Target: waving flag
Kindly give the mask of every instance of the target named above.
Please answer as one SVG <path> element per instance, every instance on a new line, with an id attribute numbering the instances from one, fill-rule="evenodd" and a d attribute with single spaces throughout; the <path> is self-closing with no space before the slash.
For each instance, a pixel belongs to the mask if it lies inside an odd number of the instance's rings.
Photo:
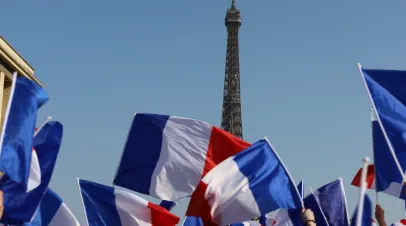
<path id="1" fill-rule="evenodd" d="M 403 179 L 400 181 L 405 181 L 405 168 L 401 166 L 401 162 L 406 162 L 406 151 L 405 149 L 406 141 L 403 137 L 406 132 L 406 91 L 404 88 L 404 84 L 406 84 L 406 71 L 384 70 L 371 70 L 363 69 L 359 64 L 360 71 L 369 95 L 374 109 L 377 115 L 377 119 L 384 139 L 387 145 L 387 149 L 382 141 L 380 146 L 389 151 L 392 156 L 392 161 L 396 167 L 399 175 Z M 378 184 L 378 190 L 385 189 L 384 187 L 380 188 Z M 382 186 L 386 186 L 383 183 Z"/>
<path id="2" fill-rule="evenodd" d="M 116 175 L 113 183 L 118 186 L 165 200 L 172 201 L 191 195 L 195 189 L 202 177 L 214 167 L 225 159 L 237 153 L 250 146 L 248 143 L 229 133 L 208 124 L 208 123 L 192 119 L 170 116 L 150 114 L 139 114 L 137 113 L 134 118 Z"/>
<path id="3" fill-rule="evenodd" d="M 330 226 L 348 226 L 349 224 L 347 209 L 347 206 L 343 182 L 341 178 L 338 179 L 319 188 L 313 192 L 316 197 L 325 216 Z"/>
<path id="4" fill-rule="evenodd" d="M 71 211 L 59 196 L 54 192 L 48 188 L 45 194 L 42 199 L 39 207 L 33 221 L 29 223 L 24 223 L 24 226 L 81 226 Z"/>
<path id="5" fill-rule="evenodd" d="M 214 225 L 223 225 L 241 222 L 266 214 L 280 208 L 291 209 L 302 209 L 302 204 L 301 199 L 298 191 L 286 168 L 277 154 L 271 146 L 266 140 L 260 140 L 248 148 L 225 160 L 218 165 L 207 174 L 201 181 L 195 192 L 193 194 L 186 215 L 201 217 L 205 226 Z"/>
<path id="6" fill-rule="evenodd" d="M 62 125 L 58 122 L 53 121 L 46 124 L 34 139 L 34 147 L 38 156 L 41 174 L 41 184 L 33 190 L 28 192 L 26 190 L 21 184 L 12 180 L 6 175 L 0 180 L 0 188 L 3 192 L 3 202 L 4 210 L 3 215 L 0 220 L 0 222 L 13 225 L 20 225 L 24 222 L 29 222 L 33 219 L 35 212 L 40 204 L 42 198 L 47 190 L 54 168 L 62 139 L 63 129 Z"/>
<path id="7" fill-rule="evenodd" d="M 175 226 L 179 221 L 179 217 L 172 214 L 164 208 L 149 202 L 142 198 L 121 188 L 114 188 L 88 181 L 84 180 L 78 179 L 80 190 L 87 219 L 89 226 L 141 226 L 153 225 L 166 226 Z"/>
<path id="8" fill-rule="evenodd" d="M 17 77 L 14 73 L 10 94 L 10 96 L 4 118 L 2 130 L 0 137 L 0 142 L 1 146 L 0 151 L 0 170 L 7 175 L 8 179 L 20 183 L 27 191 L 31 161 L 33 142 L 33 138 L 38 109 L 48 101 L 48 96 L 45 90 L 38 84 L 24 77 Z"/>
<path id="9" fill-rule="evenodd" d="M 384 135 L 379 125 L 379 121 L 372 121 L 373 148 L 374 158 L 375 164 L 368 165 L 367 184 L 367 188 L 375 190 L 402 199 L 406 199 L 406 195 L 403 190 L 405 190 L 402 182 L 403 179 L 398 170 L 394 159 L 390 152 L 388 145 L 384 137 Z M 399 162 L 401 166 L 405 169 L 406 163 L 406 156 L 402 151 L 400 152 L 396 151 L 396 155 Z M 353 180 L 352 185 L 360 187 L 361 168 L 356 175 Z M 401 140 L 401 137 L 397 138 Z M 396 142 L 397 145 L 400 142 Z"/>

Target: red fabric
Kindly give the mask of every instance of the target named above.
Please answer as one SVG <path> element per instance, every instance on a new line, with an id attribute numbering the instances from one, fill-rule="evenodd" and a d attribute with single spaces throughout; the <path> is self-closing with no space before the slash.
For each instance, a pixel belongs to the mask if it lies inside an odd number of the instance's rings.
<path id="1" fill-rule="evenodd" d="M 217 165 L 229 157 L 234 155 L 239 152 L 247 148 L 251 145 L 245 141 L 225 131 L 213 126 L 212 130 L 205 163 L 204 170 L 202 178 L 212 169 Z"/>
<path id="2" fill-rule="evenodd" d="M 367 178 L 366 176 L 367 187 L 368 189 L 372 189 L 373 183 L 374 185 L 375 177 L 375 171 L 374 164 L 370 164 L 367 168 Z M 352 185 L 358 187 L 362 186 L 361 185 L 361 179 L 362 169 L 361 167 L 355 176 L 351 184 Z"/>
<path id="3" fill-rule="evenodd" d="M 217 165 L 226 159 L 247 148 L 251 145 L 245 141 L 225 131 L 213 126 L 207 153 L 206 156 L 206 160 L 203 173 L 202 178 L 211 170 Z M 193 193 L 185 216 L 192 216 L 201 217 L 203 222 L 205 226 L 216 226 L 217 224 L 213 222 L 212 217 L 210 213 L 211 208 L 209 204 L 204 195 L 207 187 L 208 186 L 201 181 Z"/>
<path id="4" fill-rule="evenodd" d="M 151 211 L 151 225 L 154 226 L 175 226 L 179 222 L 180 218 L 177 216 L 169 212 L 169 211 L 162 207 L 155 204 L 149 202 L 148 205 L 148 207 Z"/>
<path id="5" fill-rule="evenodd" d="M 400 222 L 401 224 L 406 225 L 406 219 L 401 219 Z"/>

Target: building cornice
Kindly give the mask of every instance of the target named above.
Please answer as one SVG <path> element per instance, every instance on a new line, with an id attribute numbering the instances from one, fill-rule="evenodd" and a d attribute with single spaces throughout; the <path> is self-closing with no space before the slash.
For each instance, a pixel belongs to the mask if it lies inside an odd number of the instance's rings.
<path id="1" fill-rule="evenodd" d="M 34 68 L 25 61 L 18 53 L 18 52 L 13 49 L 11 45 L 7 43 L 7 42 L 4 38 L 0 36 L 0 57 L 4 58 L 6 62 L 10 64 L 19 74 L 23 75 L 36 82 L 40 85 L 43 86 L 43 85 L 34 75 Z"/>

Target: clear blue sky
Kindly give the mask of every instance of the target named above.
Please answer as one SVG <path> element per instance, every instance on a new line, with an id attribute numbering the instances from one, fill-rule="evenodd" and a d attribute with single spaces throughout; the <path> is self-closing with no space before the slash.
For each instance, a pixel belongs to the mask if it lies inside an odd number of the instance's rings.
<path id="1" fill-rule="evenodd" d="M 61 195 L 82 222 L 84 217 L 76 182 L 76 177 L 111 185 L 134 111 L 160 113 L 201 119 L 216 125 L 220 125 L 226 41 L 225 14 L 232 0 L 178 1 L 142 1 L 71 0 L 67 1 L 3 1 L 0 17 L 1 34 L 36 68 L 36 75 L 45 85 L 51 98 L 40 114 L 40 121 L 49 114 L 64 124 L 63 144 L 50 187 Z M 244 136 L 250 143 L 265 136 L 271 140 L 296 181 L 304 178 L 307 186 L 318 187 L 339 177 L 344 179 L 351 216 L 358 196 L 358 190 L 350 185 L 352 178 L 361 165 L 362 156 L 372 156 L 369 114 L 370 103 L 356 66 L 359 61 L 367 68 L 406 69 L 406 13 L 406 2 L 401 0 L 385 1 L 376 0 L 312 1 L 276 1 L 262 0 L 250 1 L 236 0 L 243 19 L 240 35 L 241 87 Z M 401 201 L 382 194 L 380 200 L 386 210 L 389 223 L 404 217 L 404 207 Z M 187 204 L 182 204 L 174 211 L 182 217 Z M 375 193 L 369 195 L 375 201 Z"/>

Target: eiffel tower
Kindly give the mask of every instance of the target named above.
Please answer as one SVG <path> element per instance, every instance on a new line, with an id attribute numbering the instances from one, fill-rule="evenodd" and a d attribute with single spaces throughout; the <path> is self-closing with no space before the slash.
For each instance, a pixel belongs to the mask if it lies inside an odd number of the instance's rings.
<path id="1" fill-rule="evenodd" d="M 228 37 L 227 38 L 227 46 L 225 70 L 224 88 L 221 127 L 222 129 L 229 132 L 238 137 L 243 138 L 242 127 L 241 107 L 240 88 L 240 77 L 239 54 L 239 42 L 238 38 L 239 34 L 239 30 L 241 23 L 240 11 L 235 7 L 235 0 L 232 0 L 231 7 L 227 11 L 225 19 L 225 25 L 227 28 Z"/>

